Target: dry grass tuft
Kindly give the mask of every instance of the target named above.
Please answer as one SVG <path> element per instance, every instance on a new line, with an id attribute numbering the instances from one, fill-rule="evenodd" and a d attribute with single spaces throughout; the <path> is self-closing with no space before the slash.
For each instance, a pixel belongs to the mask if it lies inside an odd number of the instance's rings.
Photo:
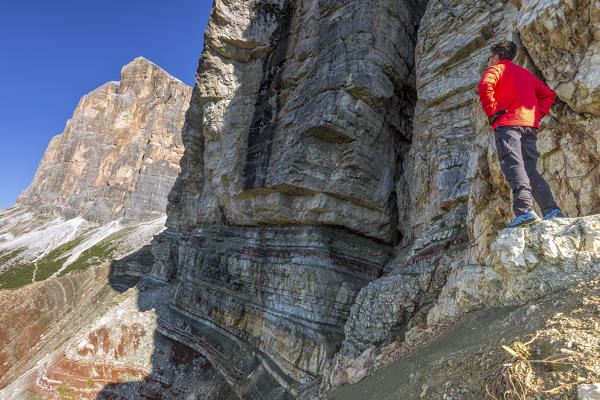
<path id="1" fill-rule="evenodd" d="M 491 370 L 489 374 L 485 377 L 485 386 L 488 397 L 494 400 L 529 400 L 533 398 L 532 395 L 541 394 L 553 394 L 581 383 L 592 383 L 589 379 L 578 377 L 576 381 L 563 384 L 548 390 L 543 390 L 541 384 L 544 380 L 537 380 L 531 364 L 565 364 L 576 365 L 575 363 L 565 359 L 552 360 L 548 359 L 540 360 L 530 360 L 533 353 L 529 346 L 538 338 L 539 332 L 529 341 L 525 343 L 518 341 L 513 342 L 510 346 L 500 346 L 508 353 L 502 359 L 501 363 Z"/>
<path id="2" fill-rule="evenodd" d="M 503 358 L 501 363 L 491 370 L 485 381 L 486 392 L 491 399 L 498 400 L 526 400 L 528 395 L 540 393 L 542 389 L 536 382 L 536 379 L 529 358 L 533 355 L 529 345 L 534 342 L 538 335 L 526 343 L 518 341 L 513 342 L 510 346 L 501 346 L 508 354 Z"/>

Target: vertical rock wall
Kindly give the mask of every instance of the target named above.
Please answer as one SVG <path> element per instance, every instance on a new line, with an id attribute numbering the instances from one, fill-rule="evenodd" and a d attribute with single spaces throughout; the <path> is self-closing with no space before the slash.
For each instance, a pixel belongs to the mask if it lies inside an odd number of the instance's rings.
<path id="1" fill-rule="evenodd" d="M 242 6 L 225 1 L 216 1 L 206 35 L 206 48 L 202 55 L 191 109 L 183 133 L 186 146 L 182 173 L 171 195 L 169 225 L 175 228 L 196 226 L 200 223 L 226 223 L 240 225 L 271 224 L 324 224 L 342 226 L 364 235 L 392 243 L 397 237 L 396 181 L 401 171 L 401 160 L 411 138 L 411 120 L 414 98 L 413 48 L 419 16 L 418 6 L 409 2 L 380 2 L 375 5 L 358 2 L 327 2 L 321 1 L 283 2 L 251 1 Z"/>
<path id="2" fill-rule="evenodd" d="M 400 227 L 404 234 L 404 242 L 410 245 L 405 255 L 400 252 L 386 266 L 387 275 L 371 283 L 359 293 L 347 324 L 344 346 L 330 371 L 330 385 L 334 381 L 336 372 L 348 361 L 370 346 L 389 342 L 397 338 L 402 340 L 406 331 L 424 322 L 427 311 L 436 301 L 451 271 L 467 262 L 472 251 L 467 221 L 468 199 L 471 186 L 470 166 L 475 147 L 475 131 L 472 121 L 476 86 L 481 76 L 490 45 L 500 37 L 511 37 L 511 21 L 517 10 L 508 2 L 486 2 L 454 0 L 430 0 L 420 26 L 415 56 L 416 68 L 417 100 L 414 119 L 413 140 L 404 162 L 404 172 L 397 184 L 401 214 Z"/>
<path id="3" fill-rule="evenodd" d="M 433 219 L 442 217 L 453 207 L 467 202 L 470 187 L 468 166 L 473 152 L 474 132 L 471 122 L 471 110 L 473 105 L 474 89 L 480 78 L 491 43 L 501 37 L 510 37 L 512 23 L 509 17 L 516 11 L 509 2 L 430 1 L 420 29 L 416 53 L 416 62 L 418 101 L 415 112 L 414 139 L 406 162 L 406 172 L 399 184 L 406 188 L 407 193 L 404 218 L 404 223 L 412 233 L 413 238 L 419 235 Z"/>
<path id="4" fill-rule="evenodd" d="M 424 2 L 383 0 L 375 3 L 347 1 L 246 1 L 215 0 L 190 106 L 183 129 L 184 154 L 181 173 L 169 197 L 167 230 L 155 240 L 153 276 L 176 283 L 175 307 L 209 325 L 216 324 L 274 363 L 281 383 L 293 393 L 295 384 L 308 382 L 322 373 L 324 363 L 338 350 L 344 337 L 344 326 L 359 290 L 381 275 L 399 239 L 397 182 L 403 171 L 403 161 L 411 141 L 413 108 L 416 97 L 413 53 Z"/>

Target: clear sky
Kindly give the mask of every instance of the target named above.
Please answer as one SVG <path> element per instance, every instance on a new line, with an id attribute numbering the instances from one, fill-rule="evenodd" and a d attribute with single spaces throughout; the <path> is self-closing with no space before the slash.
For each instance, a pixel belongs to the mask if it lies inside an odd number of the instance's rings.
<path id="1" fill-rule="evenodd" d="M 158 65 L 173 76 L 192 86 L 203 44 L 203 37 L 213 0 L 109 0 L 97 1 L 75 0 L 34 0 L 28 1 L 8 0 L 2 1 L 0 8 L 0 210 L 13 205 L 17 196 L 30 184 L 44 152 L 51 138 L 63 131 L 80 98 L 108 81 L 119 81 L 121 67 L 141 55 Z"/>

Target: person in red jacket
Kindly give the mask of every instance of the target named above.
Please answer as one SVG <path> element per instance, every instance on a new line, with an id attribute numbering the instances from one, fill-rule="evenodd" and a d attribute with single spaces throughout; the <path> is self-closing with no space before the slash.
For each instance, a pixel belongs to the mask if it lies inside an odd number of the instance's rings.
<path id="1" fill-rule="evenodd" d="M 480 101 L 494 131 L 496 148 L 503 173 L 511 188 L 513 196 L 513 209 L 516 219 L 506 225 L 510 227 L 525 226 L 541 220 L 533 210 L 533 197 L 539 206 L 545 219 L 564 216 L 554 200 L 548 184 L 536 169 L 538 155 L 536 147 L 537 131 L 540 119 L 548 113 L 556 95 L 530 72 L 512 62 L 517 52 L 516 44 L 510 41 L 502 41 L 491 46 L 491 53 L 488 58 L 488 68 L 484 74 L 478 87 Z"/>

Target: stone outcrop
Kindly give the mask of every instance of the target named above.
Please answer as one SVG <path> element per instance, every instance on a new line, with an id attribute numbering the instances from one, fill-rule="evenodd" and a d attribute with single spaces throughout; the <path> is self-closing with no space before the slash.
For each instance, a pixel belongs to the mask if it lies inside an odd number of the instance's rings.
<path id="1" fill-rule="evenodd" d="M 52 139 L 40 164 L 32 183 L 17 200 L 17 204 L 34 208 L 39 212 L 71 218 L 81 216 L 88 220 L 102 223 L 121 218 L 136 220 L 156 218 L 165 213 L 168 193 L 180 170 L 179 162 L 183 152 L 181 132 L 192 89 L 141 56 L 122 68 L 120 82 L 110 82 L 91 92 L 81 99 L 72 117 L 67 123 L 65 131 Z"/>
<path id="2" fill-rule="evenodd" d="M 437 322 L 481 306 L 491 307 L 523 304 L 533 299 L 556 291 L 574 286 L 578 283 L 598 274 L 600 267 L 598 252 L 600 245 L 600 215 L 573 219 L 558 219 L 536 224 L 528 229 L 507 229 L 500 232 L 497 239 L 493 242 L 486 264 L 478 265 L 466 265 L 454 270 L 436 304 L 428 315 L 429 322 Z"/>
<path id="3" fill-rule="evenodd" d="M 549 399 L 554 398 L 578 399 L 578 394 L 600 382 L 600 364 L 598 327 L 600 315 L 600 278 L 597 274 L 593 279 L 583 281 L 572 288 L 539 297 L 523 305 L 481 310 L 468 315 L 426 346 L 419 346 L 408 352 L 402 352 L 393 364 L 356 384 L 342 386 L 326 396 L 330 400 L 353 400 L 376 399 L 380 400 L 411 399 L 445 400 L 449 399 L 478 400 L 506 395 L 515 398 L 527 396 L 533 398 Z M 383 358 L 402 350 L 391 345 L 381 348 L 380 354 L 365 360 L 364 356 L 371 356 L 372 351 L 363 355 L 362 362 L 355 363 L 339 378 L 354 381 L 371 372 Z M 516 378 L 512 382 L 516 385 L 520 382 L 532 383 L 528 388 L 511 386 L 508 373 L 514 373 L 515 364 L 528 370 L 528 380 Z M 505 349 L 507 348 L 515 354 L 528 354 L 531 370 Z"/>
<path id="4" fill-rule="evenodd" d="M 417 94 L 412 143 L 404 162 L 404 173 L 397 182 L 401 215 L 400 224 L 405 242 L 411 243 L 410 249 L 404 257 L 400 251 L 386 268 L 387 275 L 364 288 L 358 296 L 347 324 L 343 355 L 328 373 L 332 379 L 343 364 L 370 346 L 388 343 L 397 337 L 403 338 L 405 331 L 424 322 L 427 312 L 441 291 L 449 273 L 472 257 L 473 248 L 470 244 L 467 220 L 467 203 L 471 185 L 469 173 L 475 142 L 475 134 L 471 120 L 476 85 L 479 81 L 490 45 L 501 38 L 510 38 L 510 20 L 515 17 L 517 10 L 509 2 L 466 2 L 458 1 L 430 1 L 421 23 L 415 54 Z"/>
<path id="5" fill-rule="evenodd" d="M 425 322 L 427 311 L 437 299 L 445 284 L 448 274 L 466 262 L 466 249 L 468 245 L 468 236 L 463 224 L 466 219 L 466 205 L 454 209 L 447 219 L 439 219 L 429 226 L 413 246 L 406 260 L 384 276 L 372 282 L 361 290 L 354 303 L 350 317 L 346 324 L 344 346 L 341 352 L 343 356 L 353 358 L 370 346 L 388 343 L 397 338 L 403 340 L 406 331 Z"/>
<path id="6" fill-rule="evenodd" d="M 317 352 L 312 344 L 297 352 L 293 344 L 277 352 L 266 352 L 288 376 L 301 383 L 323 374 L 332 376 L 348 357 L 355 357 L 370 346 L 387 343 L 411 328 L 423 323 L 449 277 L 467 263 L 484 259 L 499 228 L 512 217 L 507 209 L 511 198 L 499 169 L 489 129 L 476 95 L 476 86 L 483 72 L 490 45 L 502 39 L 513 39 L 522 47 L 516 62 L 540 74 L 525 37 L 521 46 L 518 23 L 529 6 L 507 2 L 429 1 L 415 44 L 414 63 L 405 74 L 398 57 L 386 47 L 388 40 L 398 42 L 398 33 L 380 35 L 382 23 L 363 26 L 368 33 L 370 50 L 363 50 L 362 24 L 345 25 L 354 18 L 379 22 L 375 9 L 403 8 L 403 4 L 368 7 L 354 3 L 278 3 L 265 9 L 250 2 L 243 9 L 226 1 L 216 2 L 197 76 L 197 87 L 184 129 L 185 153 L 182 172 L 170 196 L 168 230 L 155 242 L 153 275 L 168 281 L 186 280 L 179 288 L 176 306 L 228 328 L 262 350 L 283 336 L 297 344 L 300 330 L 317 337 L 324 331 L 308 331 L 280 322 L 263 331 L 263 320 L 274 321 L 259 289 L 259 307 L 235 298 L 244 292 L 231 283 L 238 281 L 235 263 L 227 254 L 241 254 L 230 244 L 242 237 L 268 261 L 250 260 L 249 265 L 269 265 L 268 255 L 288 240 L 275 225 L 313 225 L 330 224 L 344 227 L 364 237 L 410 246 L 379 266 L 381 271 L 355 285 L 337 325 L 345 323 L 344 331 Z M 556 157 L 596 148 L 583 139 L 569 151 L 548 142 L 541 128 L 540 143 L 544 173 L 557 168 Z M 582 199 L 583 185 L 573 194 L 573 185 L 556 190 L 561 201 L 571 195 L 573 207 L 593 211 L 592 197 Z M 562 122 L 572 128 L 576 112 L 557 102 L 551 114 L 561 110 L 569 115 Z M 275 308 L 280 307 L 277 292 L 288 290 L 285 285 L 268 292 Z M 263 275 L 245 277 L 240 287 L 254 287 Z M 223 310 L 236 309 L 229 321 L 218 313 Z M 215 260 L 208 260 L 208 253 L 224 246 Z M 396 11 L 406 32 L 411 24 Z M 292 315 L 308 316 L 287 305 Z M 294 286 L 295 297 L 307 289 Z M 277 246 L 268 238 L 282 235 Z M 227 77 L 215 84 L 213 75 Z M 413 55 L 410 46 L 399 53 Z M 342 351 L 332 359 L 332 355 L 342 343 Z M 268 281 L 282 272 L 276 268 Z M 324 248 L 313 243 L 305 249 Z M 244 18 L 230 19 L 233 12 Z M 210 288 L 199 295 L 199 287 Z M 586 117 L 579 124 L 590 124 Z"/>

